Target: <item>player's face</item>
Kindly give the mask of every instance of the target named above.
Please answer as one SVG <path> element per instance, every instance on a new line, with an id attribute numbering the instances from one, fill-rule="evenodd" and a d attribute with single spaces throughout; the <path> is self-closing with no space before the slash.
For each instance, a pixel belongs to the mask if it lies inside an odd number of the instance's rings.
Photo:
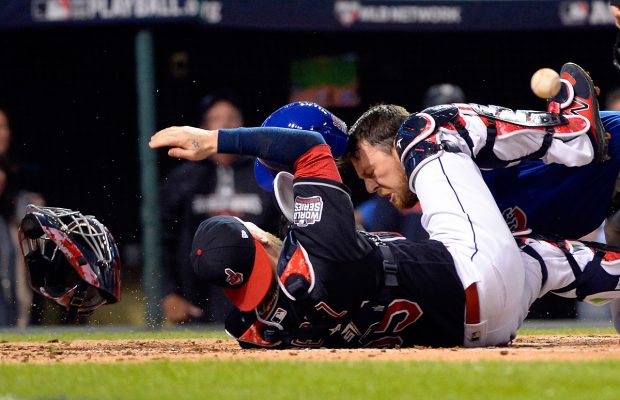
<path id="1" fill-rule="evenodd" d="M 416 204 L 417 199 L 415 195 L 409 191 L 406 177 L 404 169 L 400 163 L 397 153 L 393 148 L 388 154 L 380 145 L 372 145 L 364 140 L 359 143 L 356 156 L 351 160 L 358 176 L 364 181 L 366 189 L 369 193 L 376 193 L 381 196 L 388 197 L 391 203 L 400 209 L 409 208 Z"/>

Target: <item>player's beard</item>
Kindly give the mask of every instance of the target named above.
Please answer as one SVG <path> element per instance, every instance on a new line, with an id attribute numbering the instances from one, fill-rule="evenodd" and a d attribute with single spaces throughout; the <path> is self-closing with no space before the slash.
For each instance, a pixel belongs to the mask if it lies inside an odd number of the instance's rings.
<path id="1" fill-rule="evenodd" d="M 400 210 L 408 209 L 416 205 L 418 201 L 417 197 L 414 193 L 409 190 L 408 183 L 406 175 L 402 173 L 399 181 L 400 181 L 392 199 L 392 204 Z"/>

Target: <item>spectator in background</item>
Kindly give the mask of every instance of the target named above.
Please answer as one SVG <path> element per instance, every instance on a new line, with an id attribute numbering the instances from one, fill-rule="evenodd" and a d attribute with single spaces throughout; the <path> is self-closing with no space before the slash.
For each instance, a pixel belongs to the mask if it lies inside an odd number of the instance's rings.
<path id="1" fill-rule="evenodd" d="M 389 199 L 381 197 L 377 195 L 373 195 L 370 199 L 360 204 L 355 211 L 356 222 L 366 230 L 371 231 L 385 231 L 398 232 L 409 239 L 414 240 L 422 240 L 428 238 L 428 233 L 422 228 L 421 219 L 422 212 L 418 205 L 410 209 L 404 210 L 398 210 L 390 203 Z M 461 103 L 466 101 L 463 90 L 458 86 L 448 83 L 444 83 L 431 86 L 425 92 L 423 98 L 423 109 L 436 105 L 452 103 Z"/>
<path id="2" fill-rule="evenodd" d="M 43 204 L 43 198 L 37 193 L 24 190 L 22 181 L 27 178 L 22 176 L 19 166 L 11 160 L 10 153 L 11 141 L 12 137 L 8 113 L 4 108 L 0 108 L 0 326 L 14 326 L 25 327 L 29 321 L 33 297 L 33 293 L 28 286 L 26 269 L 19 248 L 17 231 L 27 203 Z"/>
<path id="3" fill-rule="evenodd" d="M 161 193 L 162 241 L 163 249 L 162 310 L 166 320 L 177 323 L 194 322 L 223 322 L 230 308 L 230 303 L 220 288 L 198 281 L 193 272 L 190 262 L 191 245 L 195 231 L 204 219 L 217 215 L 233 215 L 255 224 L 266 230 L 276 231 L 280 222 L 280 214 L 275 205 L 273 195 L 260 189 L 255 180 L 253 169 L 254 159 L 230 154 L 219 154 L 215 157 L 199 162 L 186 162 L 176 167 L 166 176 Z M 200 128 L 207 129 L 235 128 L 244 125 L 241 109 L 235 98 L 227 94 L 219 93 L 204 97 L 200 104 Z"/>
<path id="4" fill-rule="evenodd" d="M 620 87 L 618 87 L 609 92 L 605 98 L 605 109 L 608 110 L 620 110 Z"/>
<path id="5" fill-rule="evenodd" d="M 1 160 L 0 163 L 0 326 L 16 326 L 17 317 L 16 280 L 16 248 L 14 239 L 11 230 L 12 208 L 8 186 L 8 178 L 9 170 L 5 160 Z M 2 117 L 0 117 L 0 131 L 2 131 Z"/>
<path id="6" fill-rule="evenodd" d="M 8 114 L 6 110 L 0 107 L 0 158 L 7 159 L 11 140 L 11 133 L 9 123 Z"/>

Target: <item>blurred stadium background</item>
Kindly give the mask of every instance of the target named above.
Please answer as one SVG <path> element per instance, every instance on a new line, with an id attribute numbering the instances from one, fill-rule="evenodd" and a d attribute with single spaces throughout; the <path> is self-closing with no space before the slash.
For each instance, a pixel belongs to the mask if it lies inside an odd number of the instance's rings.
<path id="1" fill-rule="evenodd" d="M 293 99 L 317 100 L 350 124 L 370 105 L 380 102 L 400 103 L 413 112 L 421 107 L 423 92 L 432 84 L 448 82 L 461 86 L 469 101 L 526 109 L 543 109 L 544 103 L 529 91 L 531 73 L 542 67 L 558 69 L 569 60 L 587 68 L 602 89 L 601 98 L 620 84 L 620 76 L 612 65 L 612 50 L 617 33 L 606 1 L 548 0 L 491 1 L 271 0 L 251 1 L 243 0 L 1 0 L 0 5 L 0 103 L 9 111 L 14 137 L 13 148 L 20 163 L 28 168 L 31 188 L 43 193 L 49 205 L 71 208 L 95 215 L 112 230 L 120 247 L 126 281 L 123 303 L 98 310 L 93 322 L 144 325 L 144 312 L 151 313 L 148 322 L 156 322 L 157 257 L 156 192 L 158 179 L 176 163 L 161 153 L 150 153 L 158 157 L 149 159 L 144 138 L 169 125 L 197 124 L 199 99 L 206 93 L 223 88 L 236 92 L 241 99 L 248 127 L 258 124 L 273 111 Z M 542 313 L 561 309 L 558 317 L 574 316 L 574 304 L 558 303 Z M 356 203 L 366 198 L 362 188 L 353 186 Z"/>

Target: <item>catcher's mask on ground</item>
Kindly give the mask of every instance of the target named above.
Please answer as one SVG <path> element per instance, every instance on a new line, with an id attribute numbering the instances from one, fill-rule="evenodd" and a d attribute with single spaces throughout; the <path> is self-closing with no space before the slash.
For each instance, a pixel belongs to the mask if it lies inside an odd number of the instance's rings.
<path id="1" fill-rule="evenodd" d="M 118 250 L 114 240 L 107 228 L 92 216 L 84 216 L 80 212 L 67 209 L 29 205 L 26 214 L 21 222 L 19 232 L 21 250 L 25 260 L 32 289 L 74 312 L 81 314 L 87 314 L 104 304 L 115 303 L 120 300 L 121 266 Z"/>
<path id="2" fill-rule="evenodd" d="M 268 255 L 262 244 L 253 238 L 250 232 L 239 219 L 229 216 L 216 216 L 203 221 L 198 228 L 193 239 L 191 258 L 192 265 L 195 272 L 199 277 L 211 283 L 224 288 L 226 294 L 235 306 L 242 311 L 251 311 L 259 305 L 269 290 L 270 284 L 274 278 L 274 272 Z"/>
<path id="3" fill-rule="evenodd" d="M 286 105 L 275 111 L 263 122 L 262 127 L 275 127 L 304 130 L 319 132 L 330 147 L 333 157 L 337 158 L 343 155 L 347 147 L 348 137 L 347 126 L 343 121 L 327 110 L 316 103 L 306 102 L 295 102 Z M 260 187 L 267 191 L 273 191 L 273 181 L 278 172 L 283 171 L 287 171 L 287 168 L 279 164 L 263 160 L 257 159 L 255 163 L 255 178 Z"/>

